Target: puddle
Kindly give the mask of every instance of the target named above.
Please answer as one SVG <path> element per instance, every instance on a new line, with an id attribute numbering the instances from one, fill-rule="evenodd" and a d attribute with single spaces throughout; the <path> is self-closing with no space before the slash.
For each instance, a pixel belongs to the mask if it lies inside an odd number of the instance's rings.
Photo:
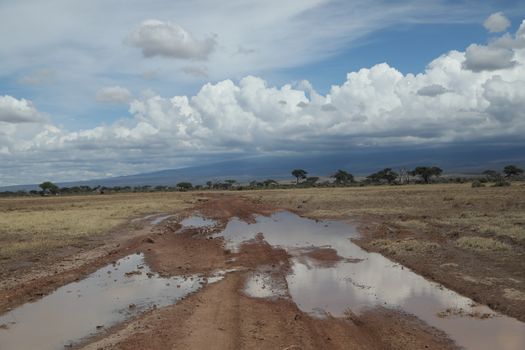
<path id="1" fill-rule="evenodd" d="M 157 225 L 166 220 L 174 216 L 173 214 L 168 214 L 170 215 L 165 215 L 154 218 L 156 219 L 151 220 L 151 224 L 153 225 Z"/>
<path id="2" fill-rule="evenodd" d="M 0 323 L 7 325 L 7 329 L 0 329 L 0 349 L 22 349 L 27 350 L 62 349 L 66 346 L 103 330 L 155 306 L 160 307 L 172 304 L 189 294 L 199 289 L 205 282 L 204 278 L 198 276 L 163 278 L 151 272 L 141 254 L 134 254 L 124 258 L 93 273 L 83 280 L 63 286 L 51 294 L 33 303 L 27 303 L 1 316 Z M 222 278 L 220 273 L 208 279 L 209 284 Z"/>
<path id="3" fill-rule="evenodd" d="M 198 215 L 196 215 L 183 219 L 180 223 L 183 227 L 188 228 L 201 228 L 212 227 L 218 224 L 215 220 L 206 218 L 203 217 Z"/>
<path id="4" fill-rule="evenodd" d="M 287 297 L 287 290 L 286 281 L 281 281 L 275 278 L 272 274 L 272 267 L 264 267 L 259 270 L 251 274 L 247 279 L 245 284 L 244 293 L 251 297 L 258 298 L 282 298 Z"/>
<path id="5" fill-rule="evenodd" d="M 271 245 L 284 247 L 292 252 L 302 248 L 329 246 L 337 251 L 338 255 L 346 259 L 330 267 L 320 266 L 307 257 L 293 260 L 292 273 L 287 276 L 288 289 L 291 296 L 300 309 L 314 316 L 321 317 L 328 314 L 343 318 L 345 309 L 350 308 L 357 314 L 368 308 L 379 306 L 402 310 L 416 316 L 428 324 L 444 331 L 461 346 L 470 349 L 525 349 L 525 324 L 515 319 L 495 313 L 486 306 L 474 306 L 471 300 L 424 278 L 376 253 L 367 253 L 348 239 L 357 236 L 355 228 L 342 222 L 328 221 L 318 221 L 302 218 L 288 212 L 279 212 L 269 217 L 258 216 L 255 224 L 248 224 L 237 219 L 231 220 L 223 232 L 215 236 L 224 236 L 226 248 L 237 252 L 241 243 L 254 238 L 257 233 L 262 232 L 266 241 Z M 252 291 L 255 296 L 263 296 L 269 292 L 260 290 L 261 283 L 264 284 L 264 275 L 258 280 L 248 279 L 246 288 Z M 482 319 L 466 316 L 466 314 L 497 315 L 487 319 Z M 442 317 L 446 309 L 463 311 Z"/>

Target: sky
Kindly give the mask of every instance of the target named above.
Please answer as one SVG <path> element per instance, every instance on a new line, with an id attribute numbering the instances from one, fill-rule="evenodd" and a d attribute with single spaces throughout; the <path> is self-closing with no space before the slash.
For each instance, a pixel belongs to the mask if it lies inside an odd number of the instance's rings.
<path id="1" fill-rule="evenodd" d="M 0 0 L 0 186 L 53 181 L 83 180 L 189 166 L 207 162 L 258 156 L 303 154 L 402 146 L 417 147 L 458 143 L 521 144 L 525 139 L 525 5 L 524 1 L 419 0 L 224 0 L 82 1 L 60 0 Z"/>

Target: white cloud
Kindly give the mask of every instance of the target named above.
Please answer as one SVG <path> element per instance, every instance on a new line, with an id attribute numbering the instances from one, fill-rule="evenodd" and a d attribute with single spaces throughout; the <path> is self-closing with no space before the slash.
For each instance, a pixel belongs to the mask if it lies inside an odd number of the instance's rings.
<path id="1" fill-rule="evenodd" d="M 0 122 L 11 123 L 15 124 L 20 123 L 38 123 L 43 121 L 43 117 L 37 110 L 30 101 L 23 99 L 19 100 L 9 95 L 5 95 L 0 97 Z"/>
<path id="2" fill-rule="evenodd" d="M 43 160 L 52 160 L 54 169 L 47 169 L 67 179 L 102 176 L 107 173 L 126 174 L 189 164 L 200 157 L 213 155 L 218 159 L 229 156 L 280 152 L 338 150 L 365 145 L 425 144 L 498 138 L 509 140 L 522 137 L 525 130 L 523 110 L 525 71 L 525 23 L 515 35 L 506 34 L 484 45 L 471 45 L 465 52 L 451 51 L 431 62 L 424 73 L 406 75 L 385 63 L 349 73 L 342 84 L 333 86 L 327 94 L 319 94 L 308 81 L 276 87 L 253 75 L 273 76 L 282 69 L 320 61 L 341 51 L 372 32 L 400 24 L 464 21 L 470 9 L 454 11 L 439 2 L 405 2 L 406 6 L 384 1 L 361 1 L 357 7 L 342 1 L 310 0 L 300 1 L 276 0 L 218 3 L 214 1 L 200 0 L 198 8 L 188 5 L 175 8 L 171 2 L 159 1 L 155 12 L 147 5 L 134 7 L 132 11 L 104 2 L 105 12 L 90 3 L 88 16 L 69 1 L 57 0 L 62 5 L 60 13 L 46 12 L 46 6 L 35 1 L 30 7 L 24 1 L 1 4 L 0 25 L 10 30 L 0 31 L 2 40 L 0 70 L 14 78 L 43 66 L 60 72 L 48 95 L 38 97 L 38 107 L 63 104 L 82 111 L 93 102 L 93 91 L 112 80 L 137 92 L 149 87 L 162 93 L 149 92 L 134 100 L 127 89 L 115 86 L 100 90 L 99 100 L 123 103 L 130 100 L 129 117 L 82 130 L 54 115 L 54 125 L 49 125 L 30 102 L 3 96 L 0 100 L 0 160 L 14 173 L 23 164 L 32 164 L 23 173 L 44 173 L 47 165 Z M 179 60 L 142 59 L 134 47 L 121 45 L 133 26 L 145 18 L 161 18 L 180 24 L 156 21 L 146 34 L 135 32 L 135 44 L 152 56 L 181 56 Z M 191 61 L 204 57 L 209 81 L 195 94 L 184 96 L 184 91 L 194 90 L 195 80 L 190 73 L 203 62 Z M 91 26 L 93 31 L 80 30 L 91 25 L 87 18 L 97 18 L 108 26 Z M 211 33 L 217 33 L 217 43 L 205 45 Z M 180 34 L 189 41 L 178 40 L 176 47 L 171 39 Z M 87 96 L 89 104 L 78 103 L 78 95 Z M 473 16 L 466 21 L 479 23 L 480 17 Z M 16 40 L 4 33 L 17 32 Z M 244 79 L 225 79 L 247 75 Z M 46 96 L 61 96 L 52 101 Z M 24 26 L 29 21 L 35 25 Z"/>
<path id="3" fill-rule="evenodd" d="M 230 80 L 205 84 L 195 96 L 177 96 L 170 98 L 152 95 L 133 101 L 130 108 L 133 118 L 121 121 L 112 126 L 102 127 L 78 133 L 63 135 L 59 144 L 67 143 L 73 146 L 102 139 L 101 145 L 126 142 L 137 147 L 163 147 L 174 150 L 192 152 L 211 152 L 231 150 L 248 151 L 256 149 L 260 152 L 294 149 L 298 146 L 315 149 L 319 146 L 313 140 L 318 139 L 326 147 L 330 138 L 335 137 L 333 147 L 340 147 L 339 137 L 344 137 L 346 144 L 411 143 L 445 142 L 524 133 L 522 93 L 525 76 L 525 50 L 519 47 L 506 48 L 514 59 L 513 63 L 487 66 L 487 62 L 477 57 L 477 62 L 471 57 L 480 46 L 470 45 L 466 52 L 451 51 L 430 63 L 424 74 L 404 75 L 386 63 L 349 73 L 344 84 L 333 86 L 329 93 L 323 96 L 316 92 L 308 82 L 303 81 L 295 88 L 290 85 L 271 87 L 261 78 L 250 76 L 243 78 L 237 84 Z M 483 46 L 481 50 L 497 50 L 491 46 Z M 508 128 L 509 122 L 515 128 Z M 285 146 L 284 140 L 292 146 Z"/>
<path id="4" fill-rule="evenodd" d="M 42 85 L 51 81 L 55 76 L 55 72 L 50 69 L 39 69 L 29 74 L 22 76 L 18 81 L 20 84 L 34 86 Z"/>
<path id="5" fill-rule="evenodd" d="M 128 89 L 118 86 L 111 86 L 109 87 L 105 87 L 99 90 L 96 95 L 96 100 L 99 102 L 105 103 L 124 104 L 129 102 L 132 98 L 132 94 Z"/>
<path id="6" fill-rule="evenodd" d="M 524 118 L 525 116 L 525 80 L 521 79 L 514 79 L 504 80 L 501 76 L 497 75 L 490 79 L 485 83 L 483 92 L 484 98 L 490 103 L 486 111 L 503 123 L 511 123 Z"/>
<path id="7" fill-rule="evenodd" d="M 472 44 L 467 48 L 465 57 L 466 59 L 464 63 L 465 68 L 476 72 L 485 71 L 491 71 L 513 67 L 516 63 L 514 60 L 514 52 L 510 49 L 498 47 L 492 45 L 486 46 L 482 45 Z"/>
<path id="8" fill-rule="evenodd" d="M 195 59 L 200 60 L 207 59 L 216 47 L 216 40 L 213 36 L 202 40 L 197 39 L 184 29 L 177 24 L 155 20 L 148 20 L 141 23 L 138 29 L 128 37 L 127 42 L 136 47 L 141 49 L 144 57 L 150 57 L 159 56 L 182 59 Z"/>
<path id="9" fill-rule="evenodd" d="M 182 71 L 188 75 L 196 77 L 208 77 L 208 69 L 204 66 L 184 66 L 186 67 L 182 67 Z"/>
<path id="10" fill-rule="evenodd" d="M 504 14 L 501 12 L 497 12 L 492 14 L 485 20 L 483 24 L 484 26 L 488 31 L 493 33 L 502 32 L 506 30 L 510 27 L 511 23 L 508 18 L 506 18 Z"/>
<path id="11" fill-rule="evenodd" d="M 445 93 L 449 91 L 446 88 L 441 85 L 437 84 L 433 84 L 431 85 L 425 86 L 418 90 L 417 93 L 418 95 L 423 96 L 433 97 L 444 94 Z"/>
<path id="12" fill-rule="evenodd" d="M 52 154 L 64 158 L 83 159 L 85 164 L 96 163 L 103 173 L 137 172 L 170 166 L 169 161 L 178 162 L 213 155 L 247 155 L 282 152 L 330 151 L 362 146 L 424 144 L 504 138 L 508 141 L 521 138 L 525 130 L 525 48 L 520 45 L 520 31 L 509 39 L 507 50 L 511 51 L 515 62 L 512 66 L 495 70 L 468 69 L 465 64 L 469 52 L 452 51 L 437 58 L 428 65 L 425 72 L 417 75 L 402 73 L 385 63 L 349 73 L 344 84 L 333 86 L 326 95 L 321 95 L 306 81 L 274 88 L 261 78 L 248 76 L 235 83 L 230 79 L 206 84 L 193 96 L 180 95 L 168 98 L 150 92 L 130 102 L 131 117 L 122 119 L 114 123 L 80 131 L 69 132 L 49 125 L 29 130 L 17 130 L 0 137 L 0 147 L 16 157 L 36 157 L 40 154 Z M 9 105 L 18 105 L 20 110 L 35 111 L 28 101 L 4 97 Z M 117 158 L 121 160 L 117 170 L 111 160 Z"/>

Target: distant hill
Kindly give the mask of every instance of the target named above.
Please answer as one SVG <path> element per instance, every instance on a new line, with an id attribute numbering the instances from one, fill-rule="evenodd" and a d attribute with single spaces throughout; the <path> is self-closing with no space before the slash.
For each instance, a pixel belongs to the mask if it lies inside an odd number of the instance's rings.
<path id="1" fill-rule="evenodd" d="M 184 181 L 188 181 L 194 184 L 203 184 L 207 181 L 216 181 L 228 179 L 234 179 L 241 182 L 271 178 L 276 180 L 293 179 L 290 173 L 293 168 L 304 168 L 313 176 L 328 176 L 338 169 L 348 170 L 355 175 L 367 175 L 385 167 L 398 168 L 403 167 L 412 168 L 418 165 L 433 165 L 440 166 L 447 173 L 475 174 L 487 169 L 500 169 L 507 164 L 525 165 L 525 146 L 463 145 L 459 144 L 445 147 L 436 147 L 372 149 L 368 150 L 360 148 L 354 151 L 326 154 L 306 154 L 299 156 L 265 156 L 210 163 L 185 168 L 164 170 L 140 174 L 83 181 L 77 181 L 58 183 L 62 187 L 67 187 L 83 185 L 94 186 L 111 186 L 172 185 Z M 37 185 L 29 185 L 7 186 L 0 189 L 13 191 L 37 189 Z"/>

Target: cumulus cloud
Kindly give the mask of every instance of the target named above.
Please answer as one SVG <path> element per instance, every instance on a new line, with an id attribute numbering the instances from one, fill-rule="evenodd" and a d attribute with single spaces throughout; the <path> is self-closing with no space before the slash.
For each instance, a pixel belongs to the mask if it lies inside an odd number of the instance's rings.
<path id="1" fill-rule="evenodd" d="M 24 99 L 20 99 L 20 100 L 8 95 L 3 95 L 5 96 L 0 96 L 0 122 L 10 123 L 14 124 L 21 123 L 38 123 L 43 121 L 43 117 L 37 110 L 30 101 Z"/>
<path id="2" fill-rule="evenodd" d="M 431 85 L 425 86 L 421 88 L 417 91 L 417 94 L 421 96 L 425 96 L 432 97 L 444 94 L 448 91 L 446 88 L 441 85 L 437 84 L 433 84 Z"/>
<path id="3" fill-rule="evenodd" d="M 204 66 L 186 66 L 182 68 L 182 70 L 185 74 L 196 77 L 208 77 L 208 69 Z"/>
<path id="4" fill-rule="evenodd" d="M 525 80 L 515 79 L 504 80 L 501 76 L 497 75 L 486 81 L 484 85 L 483 95 L 489 104 L 487 111 L 489 113 L 503 123 L 510 123 L 520 118 L 523 119 L 525 116 Z"/>
<path id="5" fill-rule="evenodd" d="M 497 39 L 482 47 L 490 50 L 507 49 L 510 64 L 495 66 L 479 59 L 472 61 L 473 45 L 469 46 L 465 52 L 453 51 L 446 53 L 429 63 L 424 72 L 419 74 L 404 74 L 385 63 L 348 73 L 342 85 L 335 85 L 325 94 L 318 93 L 308 81 L 276 87 L 255 76 L 248 76 L 238 81 L 226 80 L 204 84 L 194 96 L 177 95 L 170 97 L 149 93 L 132 100 L 129 107 L 130 116 L 114 123 L 80 131 L 69 131 L 48 126 L 18 134 L 16 143 L 3 142 L 0 134 L 0 148 L 7 144 L 9 152 L 18 156 L 39 154 L 50 152 L 104 165 L 104 172 L 116 172 L 108 160 L 119 158 L 123 163 L 138 164 L 143 159 L 151 160 L 153 155 L 158 158 L 156 168 L 169 167 L 165 160 L 175 156 L 190 159 L 208 156 L 249 155 L 280 152 L 331 151 L 360 146 L 430 144 L 500 139 L 519 140 L 525 132 L 525 48 L 521 43 L 525 27 L 525 22 L 515 35 L 504 36 L 505 46 Z M 144 169 L 133 168 L 137 172 L 151 169 L 151 163 Z"/>
<path id="6" fill-rule="evenodd" d="M 207 59 L 210 54 L 214 51 L 216 44 L 215 36 L 200 40 L 196 38 L 177 24 L 155 20 L 146 20 L 126 39 L 128 43 L 142 50 L 144 57 L 150 57 L 159 56 L 182 59 L 193 59 L 200 60 Z"/>
<path id="7" fill-rule="evenodd" d="M 492 14 L 485 20 L 483 24 L 484 26 L 488 31 L 493 33 L 502 32 L 506 30 L 510 27 L 511 23 L 505 16 L 502 12 L 497 12 Z"/>
<path id="8" fill-rule="evenodd" d="M 321 106 L 321 108 L 322 111 L 330 112 L 334 112 L 337 111 L 337 108 L 333 105 L 330 103 L 328 103 Z"/>
<path id="9" fill-rule="evenodd" d="M 514 51 L 510 49 L 499 47 L 492 45 L 487 46 L 483 45 L 471 44 L 466 51 L 464 65 L 466 69 L 476 72 L 485 71 L 491 71 L 513 67 L 517 63 L 514 60 Z"/>
<path id="10" fill-rule="evenodd" d="M 96 101 L 104 103 L 121 104 L 125 104 L 129 102 L 132 98 L 132 94 L 128 89 L 118 86 L 111 86 L 102 88 L 97 92 L 96 97 Z"/>

